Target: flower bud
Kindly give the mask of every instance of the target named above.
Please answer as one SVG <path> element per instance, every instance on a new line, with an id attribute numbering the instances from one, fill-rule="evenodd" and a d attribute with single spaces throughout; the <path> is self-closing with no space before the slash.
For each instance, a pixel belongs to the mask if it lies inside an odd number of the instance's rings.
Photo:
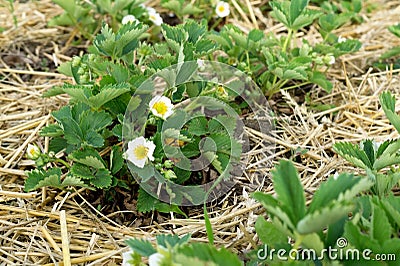
<path id="1" fill-rule="evenodd" d="M 164 172 L 164 177 L 168 180 L 177 178 L 176 173 L 175 175 L 174 171 L 170 170 L 168 170 Z"/>
<path id="2" fill-rule="evenodd" d="M 174 164 L 171 160 L 166 160 L 164 163 L 164 167 L 167 168 L 171 168 L 175 165 Z"/>

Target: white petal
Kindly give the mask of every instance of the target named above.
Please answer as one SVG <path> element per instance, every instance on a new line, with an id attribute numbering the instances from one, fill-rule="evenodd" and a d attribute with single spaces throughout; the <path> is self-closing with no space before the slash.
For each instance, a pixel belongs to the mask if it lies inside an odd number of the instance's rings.
<path id="1" fill-rule="evenodd" d="M 121 265 L 124 266 L 129 266 L 133 265 L 128 262 L 128 261 L 132 260 L 132 250 L 125 252 L 122 254 L 123 260 Z"/>
<path id="2" fill-rule="evenodd" d="M 156 145 L 151 141 L 147 141 L 146 146 L 148 148 L 148 152 L 147 156 L 151 162 L 152 161 L 154 160 L 153 154 L 156 147 Z"/>
<path id="3" fill-rule="evenodd" d="M 157 12 L 154 8 L 150 7 L 145 7 L 149 15 L 152 14 L 156 14 Z"/>
<path id="4" fill-rule="evenodd" d="M 153 253 L 153 254 L 149 256 L 149 266 L 160 266 L 162 261 L 164 258 L 164 256 L 162 254 L 158 253 Z"/>
<path id="5" fill-rule="evenodd" d="M 127 15 L 125 16 L 124 16 L 121 22 L 121 23 L 125 25 L 125 24 L 130 23 L 137 23 L 138 21 L 135 16 L 131 15 Z"/>

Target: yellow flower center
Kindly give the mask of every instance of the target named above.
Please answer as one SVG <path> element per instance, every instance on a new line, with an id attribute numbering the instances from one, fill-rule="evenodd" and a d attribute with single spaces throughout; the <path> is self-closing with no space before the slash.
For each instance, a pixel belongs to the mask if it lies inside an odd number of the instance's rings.
<path id="1" fill-rule="evenodd" d="M 135 156 L 138 160 L 142 160 L 146 158 L 148 153 L 148 148 L 142 145 L 137 147 L 136 147 L 133 152 Z"/>
<path id="2" fill-rule="evenodd" d="M 225 11 L 225 7 L 221 5 L 218 7 L 219 12 L 221 12 L 221 13 Z"/>
<path id="3" fill-rule="evenodd" d="M 31 148 L 33 149 L 31 149 L 27 152 L 32 156 L 36 155 L 35 154 L 35 149 Z"/>
<path id="4" fill-rule="evenodd" d="M 149 18 L 151 21 L 155 21 L 156 19 L 157 18 L 153 15 L 150 15 Z"/>
<path id="5" fill-rule="evenodd" d="M 168 109 L 167 105 L 163 102 L 159 101 L 160 102 L 156 102 L 153 106 L 153 110 L 154 108 L 160 115 L 164 115 L 168 110 Z"/>

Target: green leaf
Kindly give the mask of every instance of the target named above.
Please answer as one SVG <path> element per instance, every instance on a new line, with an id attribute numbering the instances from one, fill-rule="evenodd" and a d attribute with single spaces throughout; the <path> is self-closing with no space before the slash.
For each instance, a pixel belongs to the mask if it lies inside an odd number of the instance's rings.
<path id="1" fill-rule="evenodd" d="M 260 30 L 256 29 L 254 29 L 250 31 L 248 35 L 248 40 L 250 41 L 257 42 L 261 40 L 264 36 L 264 32 Z"/>
<path id="2" fill-rule="evenodd" d="M 350 200 L 355 197 L 359 193 L 367 190 L 373 185 L 372 181 L 371 181 L 366 178 L 356 177 L 352 174 L 342 173 L 335 179 L 331 177 L 326 182 L 322 183 L 318 190 L 314 194 L 313 198 L 308 210 L 308 213 L 311 213 L 330 204 L 335 201 Z"/>
<path id="3" fill-rule="evenodd" d="M 98 133 L 91 129 L 87 131 L 84 137 L 84 141 L 83 143 L 84 145 L 88 145 L 92 147 L 99 148 L 103 146 L 104 144 L 104 140 L 102 136 Z"/>
<path id="4" fill-rule="evenodd" d="M 361 168 L 365 169 L 370 168 L 368 169 L 373 169 L 373 166 L 370 161 L 368 157 L 364 151 L 360 149 L 357 145 L 347 142 L 338 142 L 340 143 L 335 143 L 333 147 L 334 151 L 340 155 L 342 157 L 354 165 Z"/>
<path id="5" fill-rule="evenodd" d="M 115 174 L 123 167 L 124 163 L 123 153 L 120 147 L 118 146 L 113 146 L 112 149 L 110 156 L 110 163 L 111 173 L 114 174 Z"/>
<path id="6" fill-rule="evenodd" d="M 309 1 L 307 0 L 298 0 L 296 1 L 291 1 L 290 4 L 290 11 L 289 13 L 290 23 L 293 24 L 303 12 L 307 6 Z"/>
<path id="7" fill-rule="evenodd" d="M 147 257 L 157 252 L 156 250 L 149 241 L 141 239 L 127 239 L 129 240 L 125 240 L 125 243 L 135 252 L 142 256 Z"/>
<path id="8" fill-rule="evenodd" d="M 343 54 L 352 53 L 357 51 L 361 48 L 362 44 L 360 41 L 351 39 L 349 39 L 345 41 L 340 43 L 337 43 L 333 46 L 335 47 L 337 51 L 334 54 L 335 57 L 337 57 Z"/>
<path id="9" fill-rule="evenodd" d="M 388 50 L 382 54 L 381 53 L 380 59 L 384 60 L 396 56 L 400 54 L 400 46 L 395 46 L 397 47 L 394 47 Z"/>
<path id="10" fill-rule="evenodd" d="M 309 81 L 313 83 L 318 85 L 323 88 L 326 92 L 330 93 L 333 87 L 332 83 L 328 80 L 324 74 L 318 71 L 314 71 L 312 72 L 311 73 L 311 77 L 310 75 Z"/>
<path id="11" fill-rule="evenodd" d="M 121 84 L 111 84 L 103 87 L 99 93 L 94 96 L 89 97 L 88 102 L 89 105 L 93 108 L 97 110 L 103 106 L 103 105 L 112 100 L 120 96 L 121 95 L 130 91 L 130 88 L 128 84 L 124 83 L 119 83 Z"/>
<path id="12" fill-rule="evenodd" d="M 59 95 L 65 93 L 64 88 L 59 86 L 55 86 L 46 91 L 41 95 L 44 97 L 51 97 Z"/>
<path id="13" fill-rule="evenodd" d="M 324 249 L 324 244 L 321 240 L 319 235 L 315 233 L 311 233 L 313 234 L 308 234 L 302 237 L 302 245 L 303 245 L 309 249 L 310 249 L 314 250 L 317 254 L 322 254 L 322 253 Z"/>
<path id="14" fill-rule="evenodd" d="M 377 240 L 373 239 L 366 235 L 361 233 L 360 229 L 355 225 L 351 222 L 347 222 L 345 225 L 345 231 L 343 236 L 347 239 L 350 244 L 359 250 L 362 250 L 369 249 L 373 251 L 378 250 L 380 249 L 380 245 Z"/>
<path id="15" fill-rule="evenodd" d="M 41 129 L 39 134 L 42 136 L 53 137 L 55 137 L 63 135 L 63 131 L 61 127 L 59 125 L 55 124 L 51 124 Z"/>
<path id="16" fill-rule="evenodd" d="M 203 116 L 199 116 L 192 119 L 188 124 L 188 132 L 193 135 L 197 136 L 201 136 L 207 134 L 208 132 L 208 131 L 207 127 L 208 123 L 207 119 Z"/>
<path id="17" fill-rule="evenodd" d="M 78 178 L 74 178 L 73 176 L 67 175 L 61 183 L 61 168 L 52 168 L 46 171 L 44 170 L 38 170 L 38 169 L 25 173 L 29 176 L 25 182 L 25 191 L 28 192 L 39 188 L 48 186 L 56 188 L 62 189 L 68 186 L 75 186 L 88 187 Z"/>
<path id="18" fill-rule="evenodd" d="M 91 148 L 86 148 L 86 149 L 74 151 L 69 157 L 74 161 L 97 169 L 105 168 L 105 164 L 99 153 L 95 150 Z"/>
<path id="19" fill-rule="evenodd" d="M 305 215 L 305 198 L 303 188 L 298 175 L 297 171 L 291 161 L 281 160 L 273 172 L 273 180 L 274 188 L 277 194 L 277 198 L 280 203 L 281 201 L 282 207 L 290 218 L 293 224 L 297 224 Z"/>
<path id="20" fill-rule="evenodd" d="M 281 231 L 279 227 L 275 226 L 276 225 L 271 222 L 267 222 L 263 217 L 259 216 L 255 224 L 255 227 L 257 234 L 262 242 L 267 245 L 271 247 L 275 247 L 277 245 L 275 244 L 283 243 L 287 243 L 287 237 L 285 233 Z"/>
<path id="21" fill-rule="evenodd" d="M 89 166 L 83 165 L 85 164 L 75 163 L 71 168 L 70 170 L 71 174 L 79 178 L 88 179 L 89 179 L 93 178 L 93 174 Z"/>
<path id="22" fill-rule="evenodd" d="M 320 232 L 324 229 L 329 225 L 334 223 L 338 221 L 344 217 L 347 217 L 348 213 L 354 209 L 354 204 L 341 202 L 335 202 L 328 206 L 320 208 L 313 212 L 308 214 L 302 219 L 298 222 L 297 227 L 297 231 L 301 234 L 307 234 Z"/>
<path id="23" fill-rule="evenodd" d="M 280 22 L 284 24 L 285 26 L 289 28 L 291 24 L 290 17 L 288 10 L 290 3 L 289 1 L 280 2 L 276 1 L 270 1 L 269 3 L 272 8 L 271 16 L 275 18 Z"/>
<path id="24" fill-rule="evenodd" d="M 60 188 L 64 188 L 69 186 L 73 186 L 88 187 L 83 181 L 78 178 L 75 177 L 71 175 L 67 175 L 62 182 Z"/>
<path id="25" fill-rule="evenodd" d="M 380 103 L 387 117 L 391 123 L 396 129 L 400 134 L 400 116 L 396 114 L 395 107 L 395 102 L 396 104 L 395 96 L 392 96 L 390 92 L 387 91 L 382 93 L 379 98 L 380 99 Z"/>
<path id="26" fill-rule="evenodd" d="M 180 237 L 176 235 L 171 235 L 161 234 L 156 236 L 157 244 L 158 246 L 162 246 L 167 249 L 169 248 L 173 248 L 176 246 L 182 245 L 188 243 L 189 240 L 191 236 L 190 234 L 185 234 L 184 236 Z"/>
<path id="27" fill-rule="evenodd" d="M 59 168 L 52 168 L 48 170 L 48 171 L 36 169 L 29 172 L 25 172 L 28 177 L 25 181 L 25 185 L 24 188 L 25 192 L 29 192 L 38 188 L 37 186 L 39 183 L 41 181 L 48 177 L 53 175 L 59 177 L 61 176 L 61 169 Z"/>
<path id="28" fill-rule="evenodd" d="M 371 225 L 371 237 L 372 237 L 377 240 L 380 244 L 382 244 L 387 240 L 391 239 L 391 234 L 392 228 L 387 217 L 385 212 L 381 207 L 374 203 L 372 204 L 373 208 Z"/>
<path id="29" fill-rule="evenodd" d="M 140 188 L 139 189 L 137 203 L 137 211 L 145 213 L 154 210 L 159 200 L 155 198 L 146 192 L 144 189 Z"/>
<path id="30" fill-rule="evenodd" d="M 112 176 L 109 170 L 104 168 L 100 168 L 102 169 L 97 169 L 95 175 L 94 173 L 94 177 L 90 179 L 90 182 L 94 187 L 99 188 L 106 188 L 110 186 L 112 182 Z"/>
<path id="31" fill-rule="evenodd" d="M 393 219 L 395 223 L 396 223 L 398 228 L 400 228 L 400 213 L 398 208 L 396 207 L 398 206 L 393 206 L 388 199 L 382 199 L 381 202 L 382 205 L 385 210 L 387 215 L 392 219 Z"/>
<path id="32" fill-rule="evenodd" d="M 206 206 L 206 204 L 205 203 L 203 207 L 204 213 L 205 224 L 206 228 L 207 236 L 209 243 L 209 244 L 213 245 L 214 243 L 214 236 L 211 222 L 210 221 Z"/>
<path id="33" fill-rule="evenodd" d="M 92 130 L 95 132 L 97 132 L 103 129 L 112 123 L 112 118 L 109 114 L 104 111 L 98 112 L 94 112 L 90 110 L 87 110 L 81 114 L 80 117 L 80 128 L 81 128 L 83 132 L 88 132 L 86 131 Z"/>
<path id="34" fill-rule="evenodd" d="M 113 59 L 120 58 L 136 49 L 139 43 L 139 38 L 147 29 L 149 27 L 141 23 L 137 24 L 132 23 L 128 23 L 124 25 L 114 34 L 111 28 L 107 24 L 103 24 L 102 28 L 101 33 L 96 36 L 93 42 L 94 45 L 100 54 L 112 57 Z"/>
<path id="35" fill-rule="evenodd" d="M 177 254 L 182 254 L 189 257 L 197 258 L 202 261 L 210 263 L 214 263 L 217 265 L 241 266 L 242 262 L 238 258 L 236 254 L 230 252 L 224 248 L 217 249 L 217 248 L 209 244 L 201 243 L 193 243 L 190 245 L 183 245 L 177 248 Z M 204 265 L 209 265 L 208 263 Z"/>
<path id="36" fill-rule="evenodd" d="M 286 227 L 290 228 L 291 230 L 295 229 L 295 227 L 288 214 L 279 206 L 279 202 L 274 198 L 271 195 L 259 192 L 255 192 L 252 196 L 257 200 L 265 207 L 267 211 L 270 216 L 278 218 L 283 224 Z"/>
<path id="37" fill-rule="evenodd" d="M 395 25 L 393 25 L 388 27 L 388 30 L 395 35 L 400 38 L 400 23 L 399 23 Z"/>

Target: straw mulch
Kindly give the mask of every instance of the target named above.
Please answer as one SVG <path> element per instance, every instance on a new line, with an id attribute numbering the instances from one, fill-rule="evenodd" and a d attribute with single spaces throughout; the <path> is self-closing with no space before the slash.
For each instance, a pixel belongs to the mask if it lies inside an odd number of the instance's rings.
<path id="1" fill-rule="evenodd" d="M 201 208 L 190 210 L 190 219 L 180 219 L 157 214 L 136 214 L 133 199 L 128 199 L 133 208 L 117 211 L 104 215 L 89 202 L 83 190 L 70 192 L 47 189 L 31 193 L 23 193 L 24 171 L 32 168 L 33 162 L 23 157 L 28 143 L 35 143 L 46 151 L 49 140 L 38 136 L 38 130 L 51 122 L 50 112 L 66 104 L 69 99 L 64 96 L 48 99 L 41 98 L 41 94 L 52 86 L 62 84 L 69 79 L 55 71 L 56 65 L 69 59 L 81 49 L 70 46 L 75 32 L 67 28 L 48 28 L 45 23 L 53 16 L 63 12 L 49 0 L 14 3 L 13 13 L 5 0 L 0 7 L 0 26 L 6 30 L 0 36 L 0 241 L 0 265 L 107 265 L 115 265 L 121 263 L 121 253 L 127 250 L 124 240 L 130 237 L 143 237 L 154 240 L 156 233 L 193 234 L 194 240 L 207 242 Z M 261 143 L 251 151 L 251 159 L 242 183 L 249 184 L 251 180 L 261 175 L 264 179 L 255 187 L 272 193 L 269 162 L 275 162 L 281 158 L 293 157 L 309 198 L 321 182 L 336 171 L 352 171 L 351 167 L 332 152 L 332 145 L 339 140 L 358 142 L 366 137 L 381 140 L 398 136 L 378 105 L 378 93 L 388 89 L 396 93 L 400 91 L 399 71 L 388 70 L 381 72 L 368 67 L 387 49 L 400 44 L 399 39 L 388 33 L 387 26 L 399 21 L 400 11 L 397 1 L 374 1 L 376 8 L 372 13 L 363 15 L 364 21 L 361 25 L 353 24 L 344 27 L 337 33 L 347 38 L 359 38 L 364 46 L 358 53 L 341 57 L 329 72 L 329 76 L 335 85 L 331 94 L 326 94 L 314 87 L 310 95 L 314 104 L 336 104 L 336 108 L 325 111 L 317 111 L 304 102 L 304 94 L 283 93 L 270 102 L 271 108 L 279 113 L 276 137 L 266 136 L 249 127 L 248 132 L 253 142 L 260 143 L 266 139 L 276 143 L 276 153 L 271 157 Z M 237 187 L 225 197 L 210 205 L 210 213 L 217 245 L 228 247 L 240 254 L 255 248 L 258 240 L 254 230 L 256 215 L 263 213 L 260 205 L 249 198 L 250 186 L 244 189 Z M 259 1 L 233 1 L 232 5 L 235 10 L 229 20 L 246 32 L 253 27 L 281 33 L 283 27 L 262 16 L 259 6 L 266 3 Z M 312 26 L 307 33 L 300 32 L 299 37 L 304 36 L 312 42 L 320 37 Z M 249 14 L 243 12 L 245 6 L 251 6 Z M 300 149 L 306 149 L 307 153 L 297 153 Z M 128 221 L 125 217 L 135 217 Z M 17 21 L 17 26 L 13 22 L 14 17 Z"/>

